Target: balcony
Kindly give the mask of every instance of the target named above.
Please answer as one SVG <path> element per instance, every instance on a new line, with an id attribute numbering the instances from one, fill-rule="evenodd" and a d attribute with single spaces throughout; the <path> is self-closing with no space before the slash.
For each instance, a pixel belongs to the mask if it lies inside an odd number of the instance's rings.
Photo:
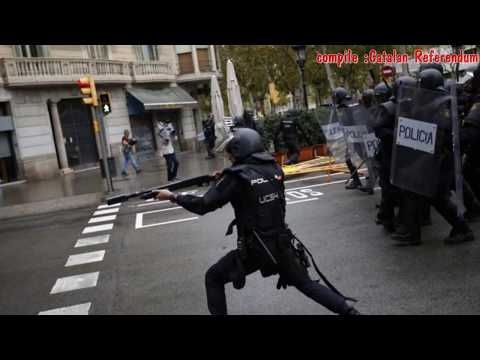
<path id="1" fill-rule="evenodd" d="M 156 81 L 175 81 L 175 75 L 169 63 L 153 62 L 137 62 L 131 63 L 132 69 L 132 73 L 133 81 L 138 83 L 142 83 Z"/>
<path id="2" fill-rule="evenodd" d="M 41 85 L 70 84 L 86 74 L 91 74 L 97 83 L 119 83 L 169 81 L 175 80 L 175 76 L 169 64 L 160 62 L 142 63 L 104 60 L 78 59 L 30 58 L 5 58 L 0 60 L 0 85 L 2 80 L 6 86 L 28 86 Z"/>

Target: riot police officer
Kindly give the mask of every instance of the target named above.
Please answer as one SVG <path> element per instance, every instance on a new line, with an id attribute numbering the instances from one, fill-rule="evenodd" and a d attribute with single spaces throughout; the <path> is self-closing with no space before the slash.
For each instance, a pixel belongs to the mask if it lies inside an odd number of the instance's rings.
<path id="1" fill-rule="evenodd" d="M 286 114 L 281 120 L 279 125 L 276 129 L 274 135 L 274 139 L 275 147 L 277 148 L 279 134 L 282 133 L 284 142 L 287 149 L 287 157 L 288 159 L 286 163 L 288 165 L 296 164 L 299 161 L 300 149 L 298 142 L 298 132 L 301 132 L 304 137 L 306 137 L 306 135 L 298 121 L 298 113 L 294 110 L 289 110 Z"/>
<path id="2" fill-rule="evenodd" d="M 469 189 L 478 200 L 480 197 L 480 140 L 480 132 L 479 134 L 480 123 L 480 63 L 474 73 L 474 77 L 467 82 L 463 88 L 463 102 L 459 102 L 463 107 L 464 115 L 463 126 L 460 131 L 460 143 L 462 148 L 462 152 L 465 156 L 463 167 L 463 173 L 465 182 L 469 185 Z M 467 215 L 475 215 L 478 211 L 475 205 L 473 211 L 467 208 Z"/>
<path id="3" fill-rule="evenodd" d="M 401 76 L 395 81 L 391 90 L 383 83 L 378 84 L 374 89 L 376 99 L 380 104 L 378 105 L 373 124 L 374 131 L 376 136 L 380 141 L 377 159 L 380 164 L 379 179 L 381 190 L 381 201 L 379 210 L 376 220 L 377 224 L 382 224 L 389 233 L 395 231 L 395 208 L 399 203 L 400 190 L 390 183 L 390 175 L 392 156 L 392 150 L 394 135 L 395 121 L 398 93 L 400 87 L 405 86 L 416 87 L 416 80 L 409 76 Z"/>
<path id="4" fill-rule="evenodd" d="M 162 200 L 168 199 L 192 212 L 202 215 L 222 207 L 230 202 L 234 208 L 235 219 L 230 225 L 227 234 L 231 234 L 235 225 L 237 229 L 237 249 L 228 253 L 207 271 L 205 280 L 209 312 L 214 315 L 227 315 L 225 288 L 226 283 L 232 283 L 237 290 L 245 286 L 246 276 L 259 270 L 264 277 L 280 274 L 277 288 L 294 286 L 305 295 L 326 307 L 334 313 L 345 315 L 357 315 L 357 311 L 347 303 L 345 298 L 332 287 L 326 287 L 311 279 L 308 273 L 305 259 L 300 248 L 293 246 L 294 237 L 285 222 L 286 203 L 284 193 L 284 174 L 272 156 L 265 151 L 259 134 L 251 129 L 234 129 L 234 136 L 226 147 L 226 153 L 234 165 L 223 170 L 216 183 L 203 197 L 191 195 L 178 195 L 165 190 L 159 192 L 157 199 Z"/>
<path id="5" fill-rule="evenodd" d="M 348 152 L 348 148 L 347 146 L 346 164 L 349 170 L 351 177 L 351 181 L 344 187 L 348 190 L 357 189 L 363 189 L 362 183 L 361 183 L 358 172 L 356 168 L 352 162 L 350 158 L 350 154 Z M 337 109 L 342 109 L 347 108 L 349 104 L 352 99 L 344 87 L 339 87 L 333 90 L 332 98 L 334 104 Z"/>
<path id="6" fill-rule="evenodd" d="M 254 130 L 258 130 L 257 129 L 256 123 L 254 117 L 254 113 L 252 109 L 246 108 L 248 109 L 245 109 L 242 116 L 240 116 L 234 117 L 233 121 L 234 127 L 239 128 L 249 128 Z"/>
<path id="7" fill-rule="evenodd" d="M 434 176 L 440 176 L 440 180 L 437 189 L 436 193 L 431 199 L 412 192 L 407 191 L 401 192 L 406 201 L 405 208 L 405 213 L 409 215 L 405 217 L 405 225 L 408 229 L 408 233 L 403 236 L 393 236 L 391 237 L 405 245 L 417 245 L 421 243 L 421 228 L 424 208 L 426 203 L 431 204 L 438 212 L 452 227 L 450 234 L 444 241 L 447 245 L 462 243 L 468 241 L 474 240 L 474 236 L 464 219 L 458 216 L 456 205 L 450 200 L 450 194 L 451 182 L 453 178 L 453 160 L 452 145 L 447 136 L 444 149 L 442 149 L 442 162 L 440 174 L 431 174 Z M 423 71 L 419 75 L 418 84 L 420 88 L 432 91 L 437 91 L 446 93 L 444 86 L 444 80 L 442 75 L 437 69 L 428 69 Z M 420 176 L 420 174 L 412 174 L 412 176 Z"/>

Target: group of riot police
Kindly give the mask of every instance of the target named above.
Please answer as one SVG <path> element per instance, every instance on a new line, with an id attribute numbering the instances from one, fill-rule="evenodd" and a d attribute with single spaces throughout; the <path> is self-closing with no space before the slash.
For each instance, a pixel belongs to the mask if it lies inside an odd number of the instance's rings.
<path id="1" fill-rule="evenodd" d="M 377 150 L 373 160 L 376 166 L 373 174 L 369 168 L 369 178 L 378 177 L 381 193 L 381 198 L 375 223 L 382 225 L 399 247 L 422 244 L 422 227 L 431 225 L 430 208 L 433 207 L 452 227 L 450 234 L 444 240 L 445 244 L 458 244 L 474 240 L 474 235 L 468 223 L 474 221 L 480 214 L 480 65 L 475 69 L 473 78 L 462 84 L 454 84 L 452 80 L 445 78 L 441 64 L 422 64 L 416 78 L 402 74 L 390 85 L 385 81 L 363 92 L 360 102 L 369 112 L 369 126 L 374 132 L 379 141 Z M 410 118 L 421 120 L 426 127 L 434 130 L 434 138 L 428 140 L 434 150 L 412 149 L 397 140 L 399 119 L 411 122 Z M 333 93 L 333 100 L 336 107 L 349 106 L 352 100 L 344 88 L 336 88 Z M 352 174 L 351 181 L 346 189 L 362 188 L 358 172 L 347 157 L 347 164 Z M 455 152 L 452 121 L 457 121 L 459 130 L 457 140 L 460 145 Z M 460 182 L 465 212 L 459 211 L 458 188 L 456 181 Z M 452 107 L 453 97 L 450 90 L 454 85 L 458 105 L 456 110 Z M 456 173 L 454 159 L 458 155 L 462 171 Z M 418 142 L 413 129 L 409 139 Z M 456 115 L 452 116 L 454 110 Z"/>

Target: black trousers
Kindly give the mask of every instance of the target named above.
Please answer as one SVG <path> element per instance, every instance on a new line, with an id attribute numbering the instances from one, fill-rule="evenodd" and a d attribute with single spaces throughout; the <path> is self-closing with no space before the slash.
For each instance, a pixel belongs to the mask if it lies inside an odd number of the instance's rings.
<path id="1" fill-rule="evenodd" d="M 426 209 L 429 205 L 433 206 L 442 217 L 451 225 L 453 229 L 461 231 L 468 231 L 469 228 L 465 220 L 460 218 L 457 213 L 457 206 L 451 201 L 449 192 L 443 192 L 432 198 L 428 198 L 412 192 L 404 191 L 402 205 L 405 214 L 402 221 L 412 235 L 421 239 L 421 227 L 425 217 Z"/>
<path id="2" fill-rule="evenodd" d="M 349 169 L 351 175 L 353 174 L 352 178 L 355 184 L 360 185 L 361 185 L 361 182 L 358 174 L 358 170 L 357 172 L 355 172 L 356 168 L 353 164 L 351 160 L 352 159 L 348 159 L 347 158 L 346 163 Z"/>
<path id="3" fill-rule="evenodd" d="M 238 268 L 237 262 L 238 258 L 237 250 L 233 250 L 223 257 L 207 271 L 205 280 L 207 296 L 208 308 L 212 315 L 227 315 L 227 307 L 225 293 L 225 284 L 232 283 L 237 276 Z M 335 313 L 343 315 L 349 311 L 350 307 L 343 298 L 328 288 L 314 281 L 306 274 L 302 279 L 296 279 L 296 288 L 305 295 Z M 246 275 L 252 274 L 260 269 L 260 262 L 255 257 L 249 258 L 245 261 L 243 261 L 243 265 Z"/>
<path id="4" fill-rule="evenodd" d="M 285 145 L 287 149 L 287 157 L 288 159 L 287 164 L 294 164 L 298 163 L 299 160 L 300 150 L 298 143 L 296 140 L 285 140 Z"/>
<path id="5" fill-rule="evenodd" d="M 164 155 L 164 157 L 167 163 L 167 171 L 168 181 L 170 181 L 174 179 L 177 175 L 177 171 L 179 166 L 179 163 L 176 157 L 175 153 L 171 154 L 168 154 Z"/>
<path id="6" fill-rule="evenodd" d="M 214 156 L 213 150 L 215 146 L 215 138 L 207 138 L 206 140 L 205 138 L 206 149 L 207 147 L 207 152 L 209 156 Z"/>

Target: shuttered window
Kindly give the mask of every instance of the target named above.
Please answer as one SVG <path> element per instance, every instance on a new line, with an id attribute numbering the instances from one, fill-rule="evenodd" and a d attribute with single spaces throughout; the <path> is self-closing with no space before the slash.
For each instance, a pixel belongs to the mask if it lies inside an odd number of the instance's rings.
<path id="1" fill-rule="evenodd" d="M 202 72 L 211 72 L 211 65 L 210 61 L 208 47 L 207 49 L 197 48 L 197 57 L 199 66 L 199 70 Z"/>
<path id="2" fill-rule="evenodd" d="M 193 58 L 191 53 L 185 53 L 181 54 L 178 54 L 179 68 L 179 73 L 182 74 L 187 74 L 194 73 L 194 69 Z"/>

